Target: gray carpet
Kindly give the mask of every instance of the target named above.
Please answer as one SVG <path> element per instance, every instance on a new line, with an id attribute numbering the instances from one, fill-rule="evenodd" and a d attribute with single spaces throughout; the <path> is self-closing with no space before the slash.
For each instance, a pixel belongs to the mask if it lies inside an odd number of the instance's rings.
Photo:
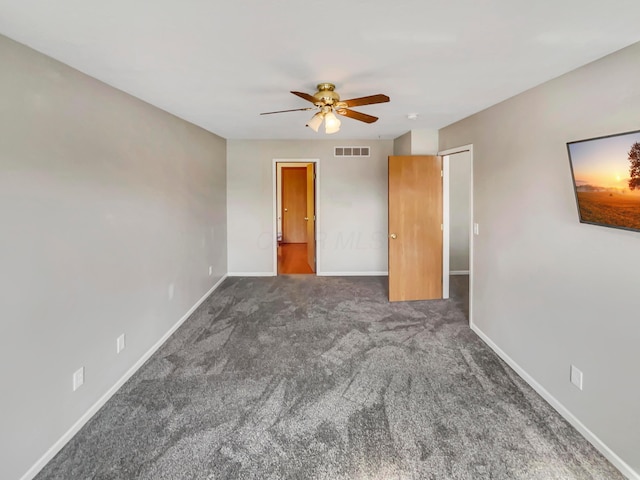
<path id="1" fill-rule="evenodd" d="M 452 277 L 452 300 L 387 304 L 385 278 L 333 278 L 293 276 L 269 278 L 229 278 L 40 473 L 37 480 L 54 479 L 355 479 L 380 480 L 403 479 L 619 479 L 623 478 L 604 458 L 470 331 L 466 317 L 467 277 Z"/>

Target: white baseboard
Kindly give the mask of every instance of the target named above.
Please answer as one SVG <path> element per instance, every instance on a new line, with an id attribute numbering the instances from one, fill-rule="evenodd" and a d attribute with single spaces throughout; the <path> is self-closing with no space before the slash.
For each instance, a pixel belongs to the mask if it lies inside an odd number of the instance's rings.
<path id="1" fill-rule="evenodd" d="M 616 454 L 578 419 L 560 402 L 522 368 L 509 356 L 502 350 L 483 332 L 475 324 L 471 324 L 471 329 L 503 360 L 559 413 L 574 427 L 604 456 L 624 475 L 628 478 L 634 480 L 640 480 L 640 473 L 635 471 L 623 460 Z"/>
<path id="2" fill-rule="evenodd" d="M 346 272 L 342 271 L 340 272 L 317 272 L 316 276 L 387 276 L 389 271 L 372 271 L 350 272 Z"/>
<path id="3" fill-rule="evenodd" d="M 79 418 L 73 426 L 57 441 L 49 449 L 19 480 L 32 480 L 44 467 L 73 437 L 142 365 L 150 358 L 189 317 L 221 284 L 228 277 L 225 275 L 201 298 L 152 346 L 111 388 Z"/>
<path id="4" fill-rule="evenodd" d="M 453 270 L 448 273 L 451 275 L 469 275 L 469 270 Z"/>
<path id="5" fill-rule="evenodd" d="M 229 277 L 267 277 L 276 276 L 277 274 L 273 272 L 230 272 L 226 275 Z"/>

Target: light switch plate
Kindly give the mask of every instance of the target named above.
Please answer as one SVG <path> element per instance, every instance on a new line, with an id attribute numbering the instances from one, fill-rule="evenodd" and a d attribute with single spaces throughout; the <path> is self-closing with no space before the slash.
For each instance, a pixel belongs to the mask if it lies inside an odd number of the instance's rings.
<path id="1" fill-rule="evenodd" d="M 578 368 L 573 365 L 571 365 L 570 374 L 570 380 L 572 384 L 578 388 L 578 389 L 583 390 L 583 374 Z"/>
<path id="2" fill-rule="evenodd" d="M 84 381 L 84 367 L 82 367 L 75 372 L 74 371 L 73 378 L 73 391 L 76 391 L 79 387 L 83 385 Z"/>

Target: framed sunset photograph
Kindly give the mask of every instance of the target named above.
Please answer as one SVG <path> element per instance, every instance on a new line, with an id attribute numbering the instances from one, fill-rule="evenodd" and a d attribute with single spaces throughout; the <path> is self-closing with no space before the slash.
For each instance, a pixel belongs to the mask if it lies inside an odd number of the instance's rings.
<path id="1" fill-rule="evenodd" d="M 569 157 L 580 221 L 584 223 L 631 230 L 640 231 L 640 131 L 629 132 L 567 143 Z"/>

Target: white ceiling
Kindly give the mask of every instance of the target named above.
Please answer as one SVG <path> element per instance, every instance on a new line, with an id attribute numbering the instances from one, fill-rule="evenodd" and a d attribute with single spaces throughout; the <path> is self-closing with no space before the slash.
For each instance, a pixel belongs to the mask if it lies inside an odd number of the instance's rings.
<path id="1" fill-rule="evenodd" d="M 379 93 L 390 95 L 391 103 L 356 108 L 381 119 L 370 125 L 345 118 L 337 137 L 356 139 L 394 138 L 411 129 L 437 129 L 639 40 L 640 1 L 636 0 L 400 0 L 347 0 L 323 3 L 306 0 L 71 0 L 0 0 L 0 33 L 14 39 L 161 108 L 226 138 L 279 139 L 326 138 L 304 126 L 313 111 L 260 116 L 259 112 L 304 107 L 311 105 L 288 92 L 293 89 L 313 93 L 318 82 L 334 82 L 343 99 Z M 419 113 L 418 121 L 407 120 L 407 113 Z"/>

